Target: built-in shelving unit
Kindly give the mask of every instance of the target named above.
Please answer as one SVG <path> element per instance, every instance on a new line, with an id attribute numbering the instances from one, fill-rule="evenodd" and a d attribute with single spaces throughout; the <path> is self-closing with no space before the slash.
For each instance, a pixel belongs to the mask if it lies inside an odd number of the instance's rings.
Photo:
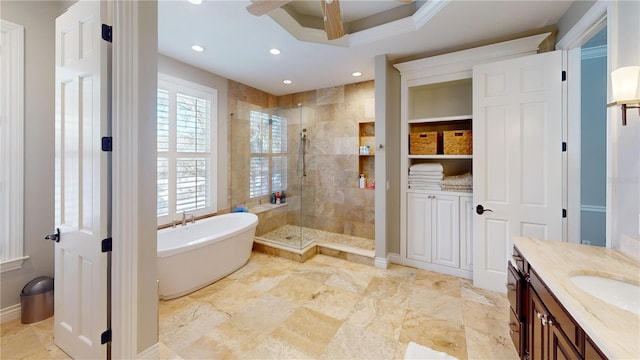
<path id="1" fill-rule="evenodd" d="M 473 82 L 474 67 L 485 63 L 505 60 L 521 56 L 535 54 L 541 42 L 548 37 L 549 32 L 524 38 L 401 63 L 394 64 L 401 74 L 400 98 L 401 102 L 400 155 L 401 182 L 400 211 L 400 257 L 403 264 L 471 279 L 473 275 L 472 253 L 479 250 L 478 243 L 486 244 L 485 238 L 473 234 L 473 224 L 477 217 L 473 206 L 476 196 L 484 195 L 485 188 L 473 189 L 474 193 L 458 191 L 443 191 L 433 180 L 439 177 L 428 173 L 412 174 L 411 181 L 413 188 L 409 188 L 409 173 L 411 166 L 418 164 L 441 163 L 444 176 L 460 175 L 472 171 L 474 162 L 473 143 L 480 150 L 487 136 L 474 138 L 474 115 L 482 115 L 474 112 L 474 96 L 479 97 L 483 90 Z M 468 189 L 468 183 L 447 184 L 446 189 Z M 450 144 L 443 144 L 445 135 Z M 429 167 L 425 166 L 422 171 L 429 171 Z M 434 132 L 438 136 L 435 142 Z"/>
<path id="2" fill-rule="evenodd" d="M 374 189 L 375 177 L 375 122 L 359 122 L 359 147 L 368 146 L 368 153 L 359 152 L 359 174 L 365 174 L 366 181 L 366 185 L 365 189 Z"/>

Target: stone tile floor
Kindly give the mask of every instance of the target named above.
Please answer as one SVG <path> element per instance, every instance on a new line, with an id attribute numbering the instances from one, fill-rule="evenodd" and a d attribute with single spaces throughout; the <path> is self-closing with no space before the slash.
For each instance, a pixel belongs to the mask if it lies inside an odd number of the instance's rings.
<path id="1" fill-rule="evenodd" d="M 452 355 L 460 359 L 516 359 L 517 355 L 510 339 L 508 325 L 509 305 L 504 295 L 473 288 L 468 280 L 394 264 L 385 270 L 319 254 L 303 263 L 254 252 L 249 262 L 242 268 L 228 277 L 198 291 L 177 299 L 159 302 L 160 359 L 403 359 L 408 343 L 412 341 Z M 22 325 L 18 320 L 1 325 L 0 354 L 1 359 L 67 359 L 67 355 L 53 344 L 52 318 L 34 324 Z"/>

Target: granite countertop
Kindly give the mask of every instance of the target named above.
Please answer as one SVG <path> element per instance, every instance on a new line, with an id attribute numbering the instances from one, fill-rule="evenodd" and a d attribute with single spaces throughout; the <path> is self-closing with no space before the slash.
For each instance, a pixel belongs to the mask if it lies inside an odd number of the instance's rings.
<path id="1" fill-rule="evenodd" d="M 569 277 L 576 275 L 596 275 L 640 285 L 640 263 L 619 250 L 524 237 L 514 238 L 514 244 L 523 256 L 565 308 L 604 354 L 610 359 L 640 359 L 640 316 L 634 313 L 610 304 L 588 294 L 573 284 Z"/>

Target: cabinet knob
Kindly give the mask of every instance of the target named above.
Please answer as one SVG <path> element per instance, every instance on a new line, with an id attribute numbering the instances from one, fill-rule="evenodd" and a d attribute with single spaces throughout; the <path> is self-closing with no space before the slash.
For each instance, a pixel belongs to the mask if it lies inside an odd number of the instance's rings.
<path id="1" fill-rule="evenodd" d="M 549 325 L 549 326 L 553 325 L 553 321 L 550 319 L 549 319 L 547 315 L 544 315 L 538 312 L 536 314 L 537 318 L 541 320 L 542 326 L 546 326 Z"/>

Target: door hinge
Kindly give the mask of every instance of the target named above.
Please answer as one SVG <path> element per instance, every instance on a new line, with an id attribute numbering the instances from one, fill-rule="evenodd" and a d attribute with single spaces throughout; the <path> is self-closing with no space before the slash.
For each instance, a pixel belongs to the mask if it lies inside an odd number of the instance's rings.
<path id="1" fill-rule="evenodd" d="M 110 236 L 109 238 L 103 239 L 101 242 L 101 251 L 104 252 L 111 252 L 112 250 L 112 239 Z"/>
<path id="2" fill-rule="evenodd" d="M 107 24 L 102 24 L 102 38 L 103 40 L 111 43 L 112 41 L 112 26 L 106 25 Z"/>
<path id="3" fill-rule="evenodd" d="M 561 75 L 562 81 L 566 81 L 567 79 L 567 72 L 563 70 Z"/>
<path id="4" fill-rule="evenodd" d="M 562 142 L 562 152 L 566 152 L 567 150 L 567 144 L 566 142 Z"/>
<path id="5" fill-rule="evenodd" d="M 105 344 L 112 341 L 112 330 L 110 329 L 108 329 L 102 333 L 101 336 L 101 344 Z"/>
<path id="6" fill-rule="evenodd" d="M 113 151 L 112 150 L 112 137 L 108 136 L 110 137 L 102 137 L 101 147 L 102 151 L 109 152 Z"/>
<path id="7" fill-rule="evenodd" d="M 567 211 L 566 209 L 562 209 L 562 217 L 565 218 L 567 217 Z"/>

